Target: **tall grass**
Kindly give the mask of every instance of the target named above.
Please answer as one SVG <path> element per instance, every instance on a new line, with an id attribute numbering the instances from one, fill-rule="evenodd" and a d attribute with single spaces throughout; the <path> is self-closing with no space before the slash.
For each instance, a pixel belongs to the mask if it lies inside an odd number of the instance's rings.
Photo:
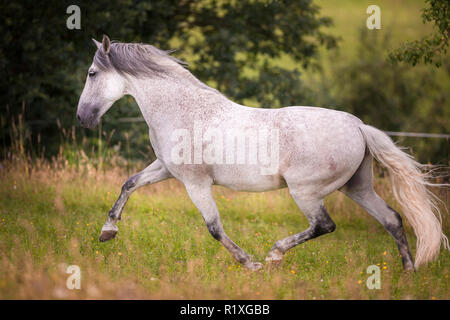
<path id="1" fill-rule="evenodd" d="M 118 235 L 114 240 L 103 243 L 98 242 L 98 235 L 107 215 L 130 171 L 143 169 L 143 163 L 131 169 L 126 161 L 117 157 L 102 134 L 102 148 L 85 151 L 86 143 L 75 141 L 74 128 L 61 130 L 61 147 L 57 156 L 47 160 L 40 151 L 34 155 L 27 152 L 24 144 L 30 137 L 19 118 L 12 127 L 15 139 L 0 167 L 0 299 L 9 299 L 147 298 L 198 299 L 272 299 L 449 299 L 449 253 L 442 252 L 438 260 L 414 273 L 404 273 L 394 241 L 376 221 L 341 193 L 335 193 L 326 199 L 326 206 L 337 226 L 336 232 L 303 244 L 290 251 L 281 265 L 277 267 L 265 266 L 263 270 L 254 273 L 240 267 L 223 247 L 210 236 L 199 213 L 186 194 L 181 183 L 171 180 L 143 188 L 133 194 L 124 211 Z M 307 228 L 307 222 L 286 190 L 260 193 L 237 193 L 221 187 L 214 187 L 214 195 L 228 235 L 260 262 L 276 240 Z M 66 285 L 66 269 L 68 265 L 78 265 L 82 271 L 81 290 L 67 290 Z M 371 290 L 366 287 L 367 266 L 379 264 L 381 273 L 381 290 Z M 376 190 L 394 208 L 399 209 L 393 198 L 388 180 L 379 176 L 376 180 Z M 406 223 L 407 236 L 413 251 L 415 242 L 412 230 Z M 440 197 L 448 204 L 448 190 L 436 190 Z M 449 229 L 448 217 L 444 215 L 444 230 L 448 234 Z"/>

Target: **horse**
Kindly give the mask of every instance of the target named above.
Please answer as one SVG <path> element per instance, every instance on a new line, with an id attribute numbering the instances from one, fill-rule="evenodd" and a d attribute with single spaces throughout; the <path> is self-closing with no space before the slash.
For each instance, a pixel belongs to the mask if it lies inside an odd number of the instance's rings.
<path id="1" fill-rule="evenodd" d="M 182 181 L 190 198 L 200 212 L 211 235 L 225 247 L 237 261 L 250 270 L 258 270 L 263 266 L 231 240 L 224 230 L 212 192 L 212 185 L 221 185 L 237 191 L 263 192 L 287 187 L 292 198 L 308 220 L 309 226 L 306 230 L 276 241 L 265 258 L 266 264 L 279 263 L 287 251 L 302 243 L 334 231 L 336 227 L 324 205 L 324 198 L 337 189 L 357 203 L 379 222 L 394 239 L 400 253 L 404 270 L 414 270 L 438 256 L 442 244 L 448 250 L 448 238 L 443 234 L 441 216 L 437 203 L 438 199 L 430 190 L 430 175 L 413 157 L 405 153 L 381 130 L 366 124 L 355 116 L 345 112 L 316 107 L 294 106 L 275 109 L 252 108 L 235 103 L 217 90 L 198 80 L 188 69 L 185 63 L 171 55 L 172 51 L 165 51 L 148 44 L 114 42 L 104 35 L 101 43 L 93 39 L 97 49 L 87 75 L 86 82 L 77 106 L 77 119 L 83 127 L 94 128 L 113 103 L 125 95 L 131 95 L 135 100 L 149 128 L 149 138 L 157 159 L 142 171 L 133 175 L 123 184 L 120 195 L 112 207 L 102 228 L 99 240 L 106 241 L 114 238 L 118 231 L 116 223 L 120 220 L 124 206 L 132 193 L 142 186 L 173 178 Z M 373 187 L 373 159 L 385 166 L 390 176 L 394 195 L 407 219 L 414 229 L 417 241 L 415 262 L 414 262 L 402 224 L 402 216 L 378 196 Z M 234 134 L 234 144 L 225 144 L 220 133 Z M 244 147 L 235 148 L 237 140 L 241 141 L 244 133 Z M 261 154 L 268 154 L 269 148 L 272 152 L 268 162 Z M 251 149 L 260 151 L 250 154 Z M 192 139 L 198 142 L 192 146 Z"/>

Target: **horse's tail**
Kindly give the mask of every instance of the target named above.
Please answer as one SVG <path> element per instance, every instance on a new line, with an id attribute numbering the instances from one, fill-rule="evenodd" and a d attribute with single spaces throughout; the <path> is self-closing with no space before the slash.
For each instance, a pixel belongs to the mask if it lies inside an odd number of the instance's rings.
<path id="1" fill-rule="evenodd" d="M 387 135 L 381 131 L 371 126 L 361 124 L 360 129 L 365 139 L 368 148 L 373 157 L 388 169 L 391 180 L 394 196 L 401 206 L 404 214 L 413 228 L 417 238 L 415 264 L 416 269 L 421 265 L 436 258 L 439 253 L 441 242 L 446 249 L 449 249 L 448 238 L 442 233 L 441 218 L 439 208 L 437 204 L 439 200 L 431 191 L 427 189 L 427 186 L 437 186 L 429 181 L 430 172 L 423 171 L 423 165 L 415 161 L 413 157 L 401 151 Z"/>

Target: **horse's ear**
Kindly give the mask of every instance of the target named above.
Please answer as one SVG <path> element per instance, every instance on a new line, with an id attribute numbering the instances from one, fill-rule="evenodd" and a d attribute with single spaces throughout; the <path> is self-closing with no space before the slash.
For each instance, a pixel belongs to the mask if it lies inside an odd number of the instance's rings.
<path id="1" fill-rule="evenodd" d="M 110 40 L 108 36 L 104 35 L 103 34 L 102 46 L 103 50 L 106 55 L 108 55 L 110 51 Z"/>
<path id="2" fill-rule="evenodd" d="M 96 40 L 93 38 L 92 39 L 92 40 L 96 46 L 98 50 L 99 47 L 100 49 L 101 43 Z"/>

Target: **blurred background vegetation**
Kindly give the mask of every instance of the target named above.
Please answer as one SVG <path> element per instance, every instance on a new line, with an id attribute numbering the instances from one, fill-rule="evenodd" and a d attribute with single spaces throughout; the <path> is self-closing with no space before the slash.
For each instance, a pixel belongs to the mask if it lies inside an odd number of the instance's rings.
<path id="1" fill-rule="evenodd" d="M 95 49 L 91 37 L 101 41 L 102 33 L 122 42 L 145 42 L 164 49 L 178 49 L 174 55 L 188 62 L 191 70 L 198 78 L 221 91 L 234 101 L 254 107 L 275 108 L 291 105 L 310 105 L 344 110 L 354 114 L 367 123 L 387 131 L 405 131 L 435 133 L 449 133 L 450 105 L 450 63 L 446 51 L 440 52 L 439 68 L 432 64 L 420 64 L 420 51 L 412 58 L 405 55 L 412 42 L 433 33 L 433 21 L 423 24 L 422 10 L 434 2 L 441 3 L 446 1 L 380 0 L 376 3 L 381 9 L 381 30 L 367 30 L 366 25 L 368 1 L 345 0 L 247 1 L 218 0 L 188 1 L 163 0 L 141 1 L 134 0 L 64 1 L 1 1 L 0 38 L 0 120 L 1 158 L 11 158 L 14 149 L 29 158 L 62 155 L 69 161 L 79 161 L 80 157 L 96 157 L 100 163 L 104 159 L 114 157 L 127 164 L 137 161 L 151 162 L 154 157 L 148 138 L 148 129 L 144 121 L 127 122 L 122 119 L 142 117 L 132 97 L 124 97 L 104 116 L 100 126 L 94 130 L 83 129 L 76 122 L 76 108 Z M 411 147 L 410 151 L 422 162 L 449 165 L 449 139 L 395 138 L 402 145 Z M 81 30 L 66 29 L 67 7 L 73 3 L 81 7 Z M 443 20 L 449 21 L 448 10 L 443 12 Z M 436 52 L 430 46 L 421 53 Z"/>

